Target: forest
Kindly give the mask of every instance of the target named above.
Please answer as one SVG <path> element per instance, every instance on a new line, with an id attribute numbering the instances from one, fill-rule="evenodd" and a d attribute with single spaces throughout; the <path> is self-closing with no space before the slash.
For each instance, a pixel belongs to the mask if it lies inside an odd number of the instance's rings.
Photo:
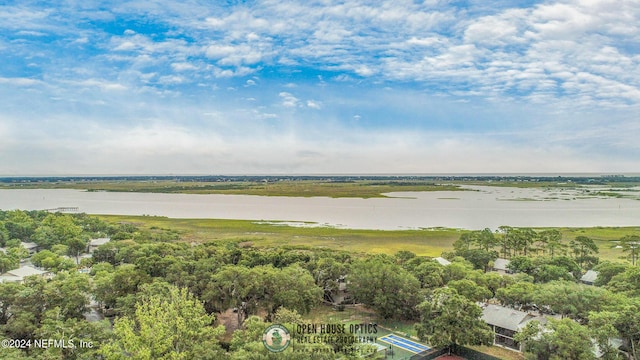
<path id="1" fill-rule="evenodd" d="M 133 222 L 115 222 L 84 214 L 70 214 L 13 210 L 0 212 L 0 273 L 5 274 L 26 264 L 42 270 L 47 275 L 26 277 L 21 281 L 6 281 L 0 284 L 0 334 L 3 359 L 353 359 L 365 353 L 380 357 L 369 345 L 358 343 L 300 343 L 280 353 L 269 352 L 262 343 L 263 332 L 272 324 L 282 324 L 292 329 L 297 323 L 363 321 L 357 318 L 339 320 L 339 314 L 358 306 L 382 327 L 390 323 L 410 324 L 407 333 L 436 348 L 457 345 L 479 346 L 493 344 L 493 330 L 481 319 L 482 304 L 495 304 L 547 316 L 548 322 L 531 321 L 516 336 L 527 359 L 613 359 L 640 359 L 640 268 L 638 262 L 640 235 L 626 235 L 619 243 L 626 258 L 615 261 L 601 261 L 597 244 L 589 236 L 564 237 L 558 230 L 502 227 L 497 230 L 465 231 L 443 257 L 449 261 L 446 265 L 406 250 L 393 255 L 360 253 L 300 245 L 259 246 L 239 238 L 192 242 L 186 235 L 167 228 L 145 228 Z M 497 258 L 509 259 L 508 275 L 492 271 Z M 599 274 L 592 287 L 578 281 L 588 269 Z M 110 238 L 108 242 L 91 250 L 91 239 Z M 39 252 L 29 255 L 24 243 L 36 243 Z M 336 296 L 346 287 L 346 296 Z"/>

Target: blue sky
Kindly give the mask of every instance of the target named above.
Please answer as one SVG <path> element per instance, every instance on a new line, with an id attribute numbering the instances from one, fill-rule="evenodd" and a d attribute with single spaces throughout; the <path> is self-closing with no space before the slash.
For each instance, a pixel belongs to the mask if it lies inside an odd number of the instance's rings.
<path id="1" fill-rule="evenodd" d="M 66 174 L 229 174 L 585 172 L 637 172 L 640 167 L 640 2 L 632 0 L 496 1 L 479 0 L 311 1 L 10 1 L 0 6 L 0 175 Z"/>

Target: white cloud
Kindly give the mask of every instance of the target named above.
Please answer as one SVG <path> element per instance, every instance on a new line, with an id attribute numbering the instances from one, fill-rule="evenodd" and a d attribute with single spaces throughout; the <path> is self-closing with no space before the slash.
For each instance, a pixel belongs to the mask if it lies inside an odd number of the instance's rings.
<path id="1" fill-rule="evenodd" d="M 175 71 L 179 71 L 179 72 L 183 71 L 196 70 L 199 68 L 191 63 L 185 62 L 179 62 L 177 63 L 172 63 L 171 66 Z"/>
<path id="2" fill-rule="evenodd" d="M 625 155 L 608 157 L 613 165 L 635 164 L 632 155 L 639 155 L 634 141 L 640 130 L 635 125 L 640 103 L 640 4 L 635 0 L 558 0 L 511 9 L 507 3 L 470 1 L 464 9 L 449 1 L 288 1 L 267 0 L 230 6 L 221 3 L 162 1 L 121 3 L 101 12 L 90 3 L 41 9 L 32 4 L 0 7 L 0 44 L 7 67 L 0 69 L 0 94 L 8 106 L 0 111 L 0 119 L 10 115 L 26 123 L 44 129 L 65 137 L 63 130 L 72 118 L 78 127 L 127 121 L 135 132 L 113 131 L 131 142 L 138 135 L 147 148 L 130 170 L 153 157 L 155 143 L 168 143 L 170 152 L 161 152 L 165 159 L 185 160 L 189 154 L 198 154 L 190 141 L 212 151 L 238 152 L 234 160 L 243 161 L 233 169 L 251 169 L 252 157 L 276 143 L 280 144 L 265 163 L 284 169 L 314 169 L 309 157 L 290 155 L 320 153 L 318 169 L 374 169 L 376 155 L 393 163 L 397 169 L 455 169 L 465 165 L 465 152 L 473 153 L 475 162 L 467 166 L 522 169 L 537 156 L 552 163 L 552 148 L 559 154 L 558 163 L 577 170 L 606 167 L 608 160 L 583 143 L 593 142 L 602 148 L 626 150 Z M 519 143 L 503 144 L 504 139 L 491 138 L 485 143 L 469 140 L 486 135 L 494 127 L 504 127 L 519 133 L 534 132 L 546 142 L 519 134 Z M 131 30 L 99 28 L 105 23 L 119 24 L 122 19 L 131 20 Z M 201 134 L 207 134 L 227 147 L 206 148 Z M 414 126 L 421 138 L 401 140 L 401 132 Z M 376 138 L 368 147 L 363 139 L 340 135 L 357 132 Z M 267 139 L 254 154 L 241 149 L 262 138 Z M 439 140 L 427 136 L 444 128 L 453 129 Z M 333 153 L 313 138 L 333 142 Z M 234 126 L 250 140 L 233 138 Z M 441 163 L 423 160 L 435 153 Z M 44 132 L 32 139 L 54 139 Z M 306 110 L 302 120 L 293 109 Z M 541 172 L 552 165 L 537 163 Z M 472 133 L 469 139 L 458 134 L 463 131 Z M 418 89 L 413 96 L 407 96 L 409 88 Z M 418 149 L 415 156 L 408 152 L 411 147 Z"/>
<path id="3" fill-rule="evenodd" d="M 320 102 L 313 100 L 307 100 L 307 107 L 315 109 L 320 109 L 322 108 L 322 104 Z"/>
<path id="4" fill-rule="evenodd" d="M 13 78 L 0 77 L 0 84 L 6 84 L 20 86 L 30 86 L 43 84 L 43 82 L 39 80 L 28 78 L 19 77 Z"/>
<path id="5" fill-rule="evenodd" d="M 281 92 L 280 91 L 279 96 L 282 100 L 282 105 L 286 107 L 295 107 L 299 106 L 300 102 L 301 101 L 290 93 L 286 92 Z"/>

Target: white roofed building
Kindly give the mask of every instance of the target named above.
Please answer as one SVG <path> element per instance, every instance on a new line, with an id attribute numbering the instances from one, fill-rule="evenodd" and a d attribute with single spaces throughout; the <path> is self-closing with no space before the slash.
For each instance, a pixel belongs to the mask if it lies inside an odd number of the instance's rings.
<path id="1" fill-rule="evenodd" d="M 440 264 L 440 265 L 447 266 L 451 264 L 451 262 L 446 259 L 445 259 L 441 257 L 435 257 L 437 258 L 432 259 Z"/>
<path id="2" fill-rule="evenodd" d="M 50 276 L 51 274 L 50 272 L 37 269 L 31 266 L 26 265 L 20 267 L 20 268 L 8 271 L 0 275 L 0 282 L 22 282 L 26 277 L 36 275 L 46 277 Z"/>

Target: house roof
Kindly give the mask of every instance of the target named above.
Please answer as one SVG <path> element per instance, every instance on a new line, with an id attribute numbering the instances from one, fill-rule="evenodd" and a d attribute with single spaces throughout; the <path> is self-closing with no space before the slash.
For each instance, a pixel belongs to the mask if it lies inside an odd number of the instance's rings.
<path id="1" fill-rule="evenodd" d="M 95 239 L 91 239 L 90 242 L 90 246 L 100 246 L 105 244 L 109 242 L 110 240 L 110 238 L 97 238 Z"/>
<path id="2" fill-rule="evenodd" d="M 451 262 L 441 257 L 437 257 L 433 259 L 433 260 L 438 262 L 440 265 L 447 266 L 451 264 Z"/>
<path id="3" fill-rule="evenodd" d="M 42 275 L 47 273 L 46 271 L 40 270 L 33 267 L 26 265 L 28 266 L 23 266 L 17 269 L 11 270 L 5 273 L 11 275 L 19 277 L 24 277 L 34 275 Z"/>
<path id="4" fill-rule="evenodd" d="M 497 258 L 494 262 L 493 268 L 497 270 L 504 270 L 504 271 L 508 270 L 508 265 L 510 264 L 510 260 L 501 258 Z"/>
<path id="5" fill-rule="evenodd" d="M 33 242 L 21 242 L 21 244 L 24 248 L 28 250 L 37 248 L 38 246 L 39 245 Z"/>
<path id="6" fill-rule="evenodd" d="M 488 324 L 515 331 L 517 331 L 526 325 L 530 321 L 536 319 L 541 320 L 541 319 L 526 312 L 521 311 L 497 305 L 489 304 L 483 310 L 482 320 L 483 320 Z"/>
<path id="7" fill-rule="evenodd" d="M 17 269 L 11 270 L 1 275 L 0 276 L 0 282 L 17 282 L 22 281 L 25 277 L 35 275 L 43 275 L 49 273 L 46 271 L 39 270 L 30 266 L 23 266 Z"/>
<path id="8" fill-rule="evenodd" d="M 592 270 L 588 270 L 581 278 L 580 280 L 584 282 L 588 282 L 593 283 L 597 279 L 598 273 L 598 272 Z"/>

